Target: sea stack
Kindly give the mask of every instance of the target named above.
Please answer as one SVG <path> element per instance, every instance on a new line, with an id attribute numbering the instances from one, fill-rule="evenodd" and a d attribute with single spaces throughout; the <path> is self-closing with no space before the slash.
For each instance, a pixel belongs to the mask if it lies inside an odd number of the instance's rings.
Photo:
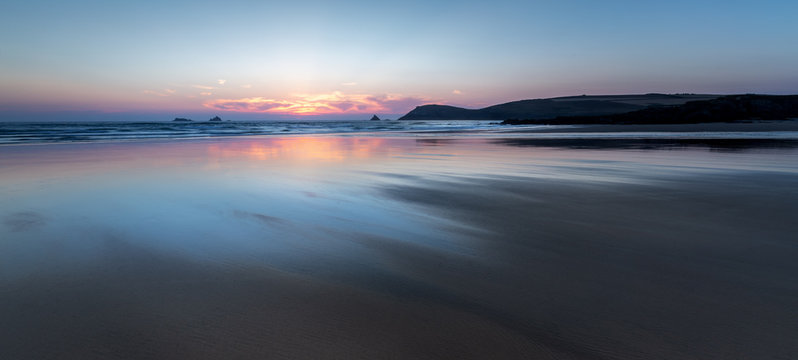
<path id="1" fill-rule="evenodd" d="M 375 113 L 375 116 L 374 114 L 370 120 L 373 121 L 380 121 L 380 119 Z"/>
<path id="2" fill-rule="evenodd" d="M 208 120 L 211 121 L 222 121 L 222 119 L 220 117 L 216 116 Z"/>

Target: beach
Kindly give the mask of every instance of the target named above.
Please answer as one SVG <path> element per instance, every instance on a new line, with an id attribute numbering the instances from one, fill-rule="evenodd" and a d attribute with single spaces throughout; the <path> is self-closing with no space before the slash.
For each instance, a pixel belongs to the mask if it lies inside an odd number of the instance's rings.
<path id="1" fill-rule="evenodd" d="M 794 235 L 798 232 L 798 148 L 793 137 L 761 135 L 728 139 L 682 136 L 573 138 L 494 133 L 486 134 L 375 134 L 260 136 L 9 145 L 0 148 L 0 359 L 171 359 L 178 358 L 405 359 L 624 359 L 793 358 L 798 356 L 798 249 Z M 634 127 L 631 132 L 669 131 Z"/>

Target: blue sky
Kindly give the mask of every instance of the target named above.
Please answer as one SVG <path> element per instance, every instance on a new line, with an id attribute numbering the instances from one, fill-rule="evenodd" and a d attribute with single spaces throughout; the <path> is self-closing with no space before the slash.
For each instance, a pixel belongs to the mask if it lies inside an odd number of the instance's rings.
<path id="1" fill-rule="evenodd" d="M 42 119 L 70 115 L 121 119 L 216 115 L 231 119 L 334 118 L 362 118 L 361 114 L 398 115 L 426 102 L 478 107 L 520 99 L 569 95 L 661 92 L 798 94 L 798 24 L 793 18 L 798 11 L 798 1 L 658 1 L 409 1 L 385 3 L 369 1 L 309 2 L 199 1 L 117 2 L 97 1 L 5 1 L 0 7 L 0 109 L 7 117 Z"/>

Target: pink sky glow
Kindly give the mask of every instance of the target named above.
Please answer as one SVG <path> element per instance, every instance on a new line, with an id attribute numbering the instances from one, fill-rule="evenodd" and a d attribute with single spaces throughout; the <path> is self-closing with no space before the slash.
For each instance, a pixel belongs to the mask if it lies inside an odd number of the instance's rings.
<path id="1" fill-rule="evenodd" d="M 249 97 L 234 99 L 221 99 L 209 100 L 203 103 L 205 107 L 216 110 L 252 113 L 269 113 L 289 115 L 314 115 L 339 114 L 384 113 L 393 114 L 406 112 L 416 106 L 428 102 L 430 100 L 416 97 L 392 95 L 345 94 L 339 91 L 322 94 L 298 94 L 282 99 L 273 99 L 261 97 Z"/>

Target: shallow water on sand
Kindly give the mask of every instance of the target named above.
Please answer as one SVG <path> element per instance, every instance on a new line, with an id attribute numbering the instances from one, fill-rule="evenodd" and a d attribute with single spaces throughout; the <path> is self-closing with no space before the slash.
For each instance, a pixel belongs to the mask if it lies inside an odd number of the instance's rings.
<path id="1" fill-rule="evenodd" d="M 558 140 L 488 137 L 296 136 L 5 146 L 0 153 L 0 358 L 443 358 L 705 359 L 710 358 L 798 358 L 798 241 L 798 150 L 791 141 Z"/>

